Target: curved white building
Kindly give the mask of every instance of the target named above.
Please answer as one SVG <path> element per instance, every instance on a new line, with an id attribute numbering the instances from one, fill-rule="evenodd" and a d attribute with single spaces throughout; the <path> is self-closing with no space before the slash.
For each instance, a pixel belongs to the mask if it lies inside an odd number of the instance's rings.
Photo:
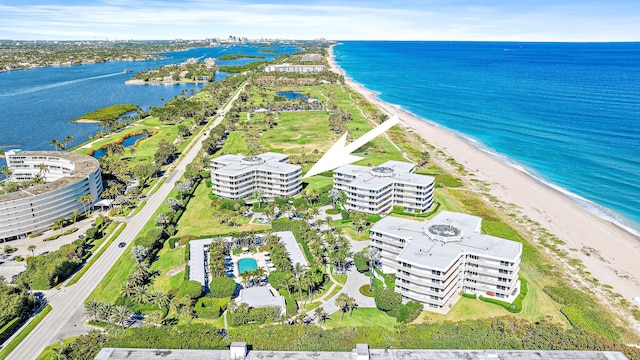
<path id="1" fill-rule="evenodd" d="M 26 151 L 13 150 L 6 153 L 7 164 L 13 173 L 11 177 L 13 181 L 23 181 L 31 179 L 38 175 L 43 177 L 46 183 L 8 194 L 0 195 L 0 240 L 6 241 L 21 238 L 32 232 L 46 230 L 51 227 L 56 219 L 68 217 L 75 210 L 83 211 L 92 204 L 78 202 L 79 197 L 90 194 L 94 201 L 98 201 L 103 190 L 101 172 L 99 162 L 91 156 L 68 152 Z"/>

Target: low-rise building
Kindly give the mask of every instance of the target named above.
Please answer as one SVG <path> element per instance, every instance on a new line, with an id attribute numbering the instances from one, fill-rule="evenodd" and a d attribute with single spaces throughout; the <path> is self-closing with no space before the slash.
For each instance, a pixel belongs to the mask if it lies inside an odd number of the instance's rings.
<path id="1" fill-rule="evenodd" d="M 482 218 L 470 215 L 447 211 L 443 211 L 427 222 L 389 216 L 385 217 L 376 223 L 370 230 L 370 245 L 378 250 L 381 256 L 379 264 L 383 272 L 396 274 L 396 291 L 402 294 L 404 300 L 413 300 L 425 304 L 427 308 L 433 308 L 446 311 L 457 301 L 459 292 L 464 291 L 511 302 L 518 296 L 520 287 L 518 277 L 522 248 L 520 243 L 488 235 L 481 233 Z"/>
<path id="2" fill-rule="evenodd" d="M 322 61 L 322 55 L 318 54 L 306 54 L 302 55 L 301 61 L 306 62 L 318 62 Z"/>
<path id="3" fill-rule="evenodd" d="M 323 72 L 327 70 L 325 65 L 294 65 L 286 63 L 285 64 L 281 64 L 267 65 L 265 68 L 265 72 L 284 72 L 305 73 L 314 73 Z"/>
<path id="4" fill-rule="evenodd" d="M 276 290 L 270 287 L 256 286 L 257 287 L 244 288 L 239 291 L 239 295 L 235 300 L 236 304 L 246 303 L 251 308 L 275 307 L 279 308 L 282 315 L 286 315 L 286 305 L 284 297 L 278 294 Z"/>
<path id="5" fill-rule="evenodd" d="M 257 78 L 256 77 L 255 83 L 257 84 L 270 85 L 274 85 L 275 81 L 275 76 L 261 76 Z"/>
<path id="6" fill-rule="evenodd" d="M 292 197 L 300 193 L 302 187 L 300 166 L 288 163 L 289 157 L 284 154 L 269 152 L 255 156 L 233 155 L 224 155 L 211 160 L 211 175 L 213 194 L 224 198 L 241 199 L 249 197 L 257 193 L 267 197 Z"/>
<path id="7" fill-rule="evenodd" d="M 100 163 L 93 157 L 72 152 L 24 151 L 11 150 L 6 153 L 7 166 L 12 170 L 11 180 L 19 182 L 29 180 L 37 176 L 42 177 L 45 183 L 33 186 L 24 190 L 0 195 L 0 240 L 10 240 L 23 237 L 32 232 L 48 230 L 54 223 L 56 219 L 69 217 L 75 210 L 84 211 L 91 207 L 93 202 L 98 201 L 103 190 Z M 89 194 L 94 201 L 86 202 L 78 200 Z"/>
<path id="8" fill-rule="evenodd" d="M 405 211 L 418 213 L 427 211 L 432 205 L 433 201 L 434 178 L 430 176 L 415 174 L 415 165 L 410 163 L 395 161 L 388 161 L 377 167 L 371 167 L 352 165 L 347 165 L 340 167 L 334 171 L 334 188 L 344 193 L 346 197 L 346 209 L 376 214 L 389 212 L 393 206 L 401 206 Z"/>

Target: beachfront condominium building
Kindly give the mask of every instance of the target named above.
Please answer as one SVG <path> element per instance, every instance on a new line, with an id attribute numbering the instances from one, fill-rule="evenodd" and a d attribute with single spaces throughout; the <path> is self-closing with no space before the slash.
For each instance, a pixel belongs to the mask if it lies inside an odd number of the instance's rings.
<path id="1" fill-rule="evenodd" d="M 318 54 L 306 54 L 302 55 L 301 61 L 306 62 L 318 62 L 322 61 L 322 55 Z"/>
<path id="2" fill-rule="evenodd" d="M 93 202 L 98 201 L 103 190 L 101 172 L 99 162 L 91 156 L 68 152 L 28 151 L 11 150 L 6 153 L 7 165 L 12 172 L 10 180 L 20 182 L 32 179 L 38 176 L 44 180 L 44 184 L 36 185 L 20 191 L 0 195 L 0 240 L 9 240 L 21 238 L 32 232 L 47 230 L 52 226 L 56 219 L 69 217 L 74 210 L 85 211 L 93 204 L 88 201 L 79 201 L 80 198 L 90 195 Z"/>
<path id="3" fill-rule="evenodd" d="M 213 188 L 212 193 L 223 198 L 240 199 L 246 198 L 258 193 L 267 197 L 292 197 L 300 193 L 302 188 L 301 177 L 301 166 L 288 164 L 288 155 L 270 152 L 255 156 L 231 155 L 224 155 L 211 160 L 211 177 Z"/>
<path id="4" fill-rule="evenodd" d="M 285 63 L 286 64 L 279 64 L 269 65 L 265 66 L 265 72 L 283 72 L 304 73 L 316 73 L 323 72 L 327 70 L 325 65 L 293 65 Z"/>
<path id="5" fill-rule="evenodd" d="M 401 206 L 404 211 L 419 213 L 427 211 L 431 207 L 433 200 L 434 178 L 430 176 L 415 174 L 415 165 L 407 162 L 388 161 L 380 166 L 374 167 L 347 165 L 340 167 L 334 171 L 334 188 L 344 193 L 346 197 L 346 209 L 376 214 L 389 212 L 393 206 Z"/>
<path id="6" fill-rule="evenodd" d="M 523 245 L 517 242 L 483 234 L 481 232 L 482 219 L 475 216 L 453 212 L 443 211 L 427 222 L 389 216 L 385 217 L 376 223 L 370 230 L 370 246 L 379 250 L 381 257 L 378 265 L 384 273 L 392 273 L 396 275 L 396 291 L 402 295 L 404 300 L 415 300 L 429 307 L 446 311 L 458 300 L 457 294 L 461 291 L 497 298 L 503 301 L 512 302 L 519 293 L 518 275 Z"/>

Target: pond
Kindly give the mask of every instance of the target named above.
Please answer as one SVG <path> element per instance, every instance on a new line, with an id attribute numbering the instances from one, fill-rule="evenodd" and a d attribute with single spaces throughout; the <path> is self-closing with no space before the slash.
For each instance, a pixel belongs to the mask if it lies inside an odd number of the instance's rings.
<path id="1" fill-rule="evenodd" d="M 301 98 L 305 100 L 308 100 L 308 96 L 304 94 L 298 92 L 290 91 L 282 91 L 280 92 L 276 92 L 277 97 L 278 96 L 283 97 L 289 100 L 297 100 Z"/>
<path id="2" fill-rule="evenodd" d="M 142 139 L 150 135 L 146 134 L 138 134 L 140 135 L 135 135 L 127 138 L 122 142 L 122 146 L 125 148 L 135 145 L 136 141 L 140 139 Z M 105 155 L 107 151 L 106 147 L 104 147 L 94 151 L 93 156 L 94 158 L 99 159 Z"/>

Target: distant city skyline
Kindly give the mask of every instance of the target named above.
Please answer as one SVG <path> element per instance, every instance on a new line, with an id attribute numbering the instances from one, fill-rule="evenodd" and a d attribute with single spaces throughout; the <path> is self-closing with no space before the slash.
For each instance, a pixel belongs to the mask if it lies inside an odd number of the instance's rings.
<path id="1" fill-rule="evenodd" d="M 297 0 L 273 1 L 221 1 L 189 0 L 178 3 L 165 0 L 128 1 L 124 0 L 26 0 L 16 1 L 0 0 L 0 39 L 25 40 L 50 40 L 195 39 L 235 36 L 253 38 L 313 39 L 318 38 L 341 40 L 472 40 L 497 41 L 640 41 L 640 2 L 633 0 L 609 1 L 541 0 L 508 1 L 504 0 L 473 1 L 465 0 L 417 0 L 376 2 L 360 0 L 330 1 L 301 1 Z"/>

